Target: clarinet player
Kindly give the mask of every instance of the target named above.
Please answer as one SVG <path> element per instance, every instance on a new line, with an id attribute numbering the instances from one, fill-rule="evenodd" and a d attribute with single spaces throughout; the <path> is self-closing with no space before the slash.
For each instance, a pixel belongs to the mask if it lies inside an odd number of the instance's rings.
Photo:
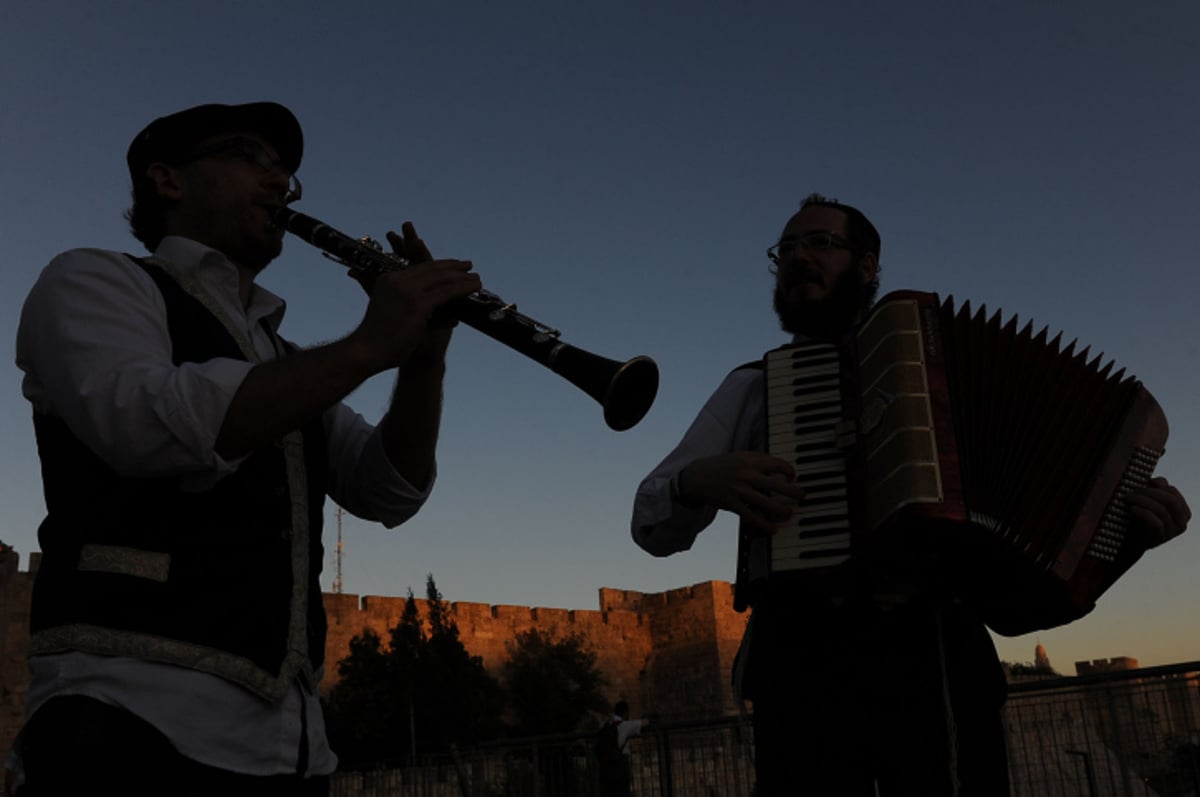
<path id="1" fill-rule="evenodd" d="M 261 102 L 238 105 L 199 105 L 154 120 L 134 137 L 126 153 L 134 200 L 126 216 L 149 258 L 87 248 L 64 252 L 46 266 L 24 304 L 16 345 L 24 393 L 32 405 L 48 513 L 39 531 L 42 559 L 33 592 L 27 711 L 13 761 L 20 797 L 86 793 L 102 785 L 124 794 L 325 794 L 337 760 L 325 737 L 317 689 L 324 651 L 325 620 L 319 584 L 323 503 L 327 495 L 353 514 L 394 528 L 419 510 L 433 487 L 445 357 L 452 329 L 434 310 L 482 289 L 469 261 L 432 258 L 410 223 L 389 238 L 397 254 L 416 265 L 364 281 L 370 298 L 363 319 L 343 340 L 302 350 L 279 335 L 285 302 L 256 283 L 257 275 L 281 253 L 284 231 L 270 223 L 273 209 L 299 198 L 303 135 L 296 117 L 280 104 Z M 375 427 L 340 402 L 367 378 L 388 370 L 397 374 L 390 407 Z"/>
<path id="2" fill-rule="evenodd" d="M 898 795 L 1008 795 L 1009 787 L 1001 710 L 1006 698 L 1005 677 L 985 625 L 955 594 L 933 589 L 929 561 L 908 562 L 902 581 L 840 580 L 813 588 L 768 588 L 751 600 L 752 613 L 735 667 L 734 681 L 753 706 L 757 797 L 798 794 L 894 797 Z M 805 484 L 789 463 L 766 454 L 762 369 L 740 368 L 730 373 L 703 407 L 675 449 L 640 483 L 633 510 L 632 535 L 651 555 L 666 556 L 688 549 L 721 509 L 737 515 L 744 529 L 770 535 L 805 502 Z M 787 221 L 777 242 L 769 251 L 774 282 L 774 308 L 783 330 L 796 342 L 837 342 L 871 308 L 879 283 L 881 239 L 874 225 L 857 208 L 813 193 Z M 1180 493 L 1163 479 L 1157 479 L 1130 499 L 1141 532 L 1152 546 L 1183 532 L 1191 513 Z"/>

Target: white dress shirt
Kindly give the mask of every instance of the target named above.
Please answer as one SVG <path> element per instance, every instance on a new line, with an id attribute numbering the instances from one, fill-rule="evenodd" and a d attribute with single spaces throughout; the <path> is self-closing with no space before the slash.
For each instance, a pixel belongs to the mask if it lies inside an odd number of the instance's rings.
<path id="1" fill-rule="evenodd" d="M 631 750 L 628 745 L 630 739 L 641 734 L 642 730 L 649 724 L 649 720 L 643 719 L 627 719 L 615 714 L 609 720 L 617 725 L 617 740 L 618 750 L 627 757 L 631 756 Z"/>
<path id="2" fill-rule="evenodd" d="M 710 525 L 718 510 L 708 506 L 684 506 L 674 499 L 674 483 L 680 471 L 696 459 L 732 452 L 761 450 L 765 424 L 762 369 L 744 368 L 731 372 L 707 401 L 679 443 L 640 484 L 636 494 L 631 525 L 633 539 L 644 549 L 655 556 L 664 556 L 690 549 L 698 534 Z"/>
<path id="3" fill-rule="evenodd" d="M 123 476 L 176 476 L 184 489 L 204 490 L 235 470 L 242 460 L 224 460 L 213 448 L 230 402 L 255 362 L 221 358 L 174 366 L 165 303 L 155 281 L 124 254 L 83 248 L 62 253 L 46 267 L 24 304 L 17 340 L 17 363 L 24 372 L 23 391 L 36 413 L 60 417 L 80 440 Z M 71 653 L 32 657 L 26 717 L 52 696 L 85 695 L 134 712 L 166 735 L 181 753 L 204 764 L 247 774 L 270 775 L 295 772 L 303 729 L 308 739 L 307 774 L 330 774 L 338 763 L 327 742 L 318 695 L 298 682 L 276 706 L 219 677 L 188 669 L 127 658 Z M 348 407 L 340 403 L 324 413 L 329 465 L 328 495 L 352 514 L 393 527 L 413 516 L 426 500 L 434 479 L 422 491 L 413 487 L 392 467 L 377 429 Z M 262 320 L 277 330 L 286 308 L 283 300 L 256 284 L 247 307 L 239 300 L 237 267 L 220 253 L 185 238 L 165 237 L 153 256 L 237 336 L 243 336 L 259 362 L 279 356 Z M 9 763 L 19 773 L 19 747 Z"/>

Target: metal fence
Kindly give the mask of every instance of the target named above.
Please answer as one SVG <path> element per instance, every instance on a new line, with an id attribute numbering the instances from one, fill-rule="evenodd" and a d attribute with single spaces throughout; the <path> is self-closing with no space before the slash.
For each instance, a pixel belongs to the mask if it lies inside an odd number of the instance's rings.
<path id="1" fill-rule="evenodd" d="M 1183 664 L 1071 678 L 1060 678 L 1011 684 L 1006 714 L 1010 771 L 1014 797 L 1200 797 L 1200 661 Z"/>
<path id="2" fill-rule="evenodd" d="M 1013 797 L 1200 797 L 1200 661 L 1184 664 L 1084 677 L 1043 679 L 1011 684 L 1005 716 Z M 419 761 L 415 765 L 362 773 L 345 772 L 334 776 L 331 797 L 598 797 L 597 765 L 592 750 L 592 733 L 509 740 Z M 753 792 L 753 738 L 748 716 L 690 723 L 659 723 L 631 742 L 633 794 L 637 797 L 745 797 Z"/>
<path id="3" fill-rule="evenodd" d="M 599 768 L 593 751 L 593 733 L 578 733 L 516 740 L 484 745 L 448 756 L 426 757 L 418 765 L 359 773 L 339 773 L 333 777 L 331 797 L 598 797 Z M 752 738 L 749 721 L 734 717 L 709 722 L 659 724 L 654 731 L 629 740 L 634 795 L 705 795 L 749 795 L 753 785 Z"/>

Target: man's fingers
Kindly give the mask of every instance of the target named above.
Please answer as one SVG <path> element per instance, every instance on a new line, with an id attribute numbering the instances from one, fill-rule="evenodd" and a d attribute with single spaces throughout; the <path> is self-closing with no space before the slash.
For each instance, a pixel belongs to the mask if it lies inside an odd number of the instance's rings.
<path id="1" fill-rule="evenodd" d="M 1191 518 L 1191 511 L 1181 492 L 1164 478 L 1157 477 L 1151 481 L 1148 492 L 1155 497 L 1165 509 L 1169 516 L 1171 521 L 1179 527 L 1179 533 L 1184 530 Z"/>
<path id="2" fill-rule="evenodd" d="M 1161 535 L 1164 529 L 1165 512 L 1161 516 L 1152 504 L 1145 505 L 1135 504 L 1132 499 L 1130 508 L 1131 512 L 1139 521 L 1143 525 L 1149 529 Z"/>
<path id="3" fill-rule="evenodd" d="M 417 234 L 413 225 L 409 222 L 405 222 L 402 226 L 402 233 L 398 234 L 393 231 L 387 231 L 386 236 L 392 247 L 393 253 L 412 264 L 427 262 L 433 259 L 427 247 Z"/>
<path id="4" fill-rule="evenodd" d="M 432 255 L 424 242 L 418 235 L 413 224 L 407 221 L 402 224 L 402 231 L 406 249 L 409 259 L 414 262 L 425 262 L 433 259 Z"/>
<path id="5" fill-rule="evenodd" d="M 1191 518 L 1191 511 L 1181 493 L 1164 479 L 1157 477 L 1150 482 L 1148 486 L 1127 496 L 1131 512 L 1135 518 L 1151 535 L 1151 544 L 1156 545 L 1182 534 Z"/>

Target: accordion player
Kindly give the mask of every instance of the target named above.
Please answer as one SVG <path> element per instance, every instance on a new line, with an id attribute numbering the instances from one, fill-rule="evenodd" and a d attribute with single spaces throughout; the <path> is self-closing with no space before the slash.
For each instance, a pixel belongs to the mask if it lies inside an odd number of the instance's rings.
<path id="1" fill-rule="evenodd" d="M 1124 496 L 1149 482 L 1167 439 L 1167 422 L 1159 405 L 1137 380 L 1060 340 L 980 310 L 972 315 L 969 302 L 956 313 L 952 297 L 940 302 L 936 294 L 904 291 L 887 294 L 841 344 L 798 344 L 771 350 L 764 358 L 768 453 L 790 462 L 808 494 L 788 523 L 772 535 L 740 531 L 735 606 L 743 610 L 760 590 L 796 582 L 809 585 L 840 578 L 865 561 L 886 562 L 894 552 L 928 552 L 937 558 L 939 571 L 970 587 L 964 596 L 997 633 L 1017 635 L 1070 622 L 1090 612 L 1098 598 L 1144 553 L 1145 545 L 1130 530 L 1130 507 Z"/>

